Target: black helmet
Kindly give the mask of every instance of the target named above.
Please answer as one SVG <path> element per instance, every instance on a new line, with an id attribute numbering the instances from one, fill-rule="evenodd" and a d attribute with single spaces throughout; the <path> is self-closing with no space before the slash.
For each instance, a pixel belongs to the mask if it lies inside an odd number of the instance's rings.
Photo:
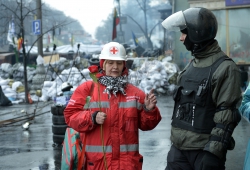
<path id="1" fill-rule="evenodd" d="M 204 42 L 208 40 L 214 39 L 216 35 L 218 27 L 218 24 L 215 15 L 209 10 L 205 8 L 200 8 L 196 7 L 198 8 L 190 8 L 182 12 L 182 11 L 177 12 L 173 14 L 167 18 L 162 22 L 163 27 L 170 31 L 172 30 L 176 30 L 177 27 L 179 29 L 177 30 L 182 30 L 186 28 L 191 42 L 197 44 Z"/>
<path id="2" fill-rule="evenodd" d="M 199 43 L 212 39 L 214 39 L 217 33 L 218 28 L 218 24 L 215 16 L 211 11 L 205 8 L 189 8 L 183 12 L 186 22 L 187 27 L 188 35 L 190 39 L 193 43 Z"/>

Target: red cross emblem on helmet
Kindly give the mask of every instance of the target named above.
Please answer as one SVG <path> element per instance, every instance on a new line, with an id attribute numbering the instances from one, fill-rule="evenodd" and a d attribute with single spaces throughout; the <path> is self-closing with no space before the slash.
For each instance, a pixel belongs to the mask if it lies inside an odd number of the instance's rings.
<path id="1" fill-rule="evenodd" d="M 118 48 L 114 46 L 110 48 L 110 53 L 114 55 L 118 53 Z"/>

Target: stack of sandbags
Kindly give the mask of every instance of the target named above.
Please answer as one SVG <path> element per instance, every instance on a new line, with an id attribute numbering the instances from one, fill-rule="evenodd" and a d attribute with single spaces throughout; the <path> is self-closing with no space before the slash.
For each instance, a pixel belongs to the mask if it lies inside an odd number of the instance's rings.
<path id="1" fill-rule="evenodd" d="M 0 85 L 2 88 L 2 90 L 6 97 L 11 101 L 15 101 L 17 97 L 16 91 L 12 89 L 11 85 L 10 84 L 10 79 L 4 79 L 0 78 Z"/>
<path id="2" fill-rule="evenodd" d="M 90 76 L 89 74 L 90 72 L 88 68 L 86 68 L 81 71 L 81 72 L 83 75 L 87 80 L 92 78 Z"/>
<path id="3" fill-rule="evenodd" d="M 12 65 L 8 63 L 2 63 L 0 69 L 0 77 L 4 79 L 8 79 L 8 78 L 12 77 Z"/>
<path id="4" fill-rule="evenodd" d="M 12 68 L 12 74 L 14 81 L 19 81 L 24 82 L 24 67 L 21 63 L 17 63 L 13 65 Z"/>
<path id="5" fill-rule="evenodd" d="M 32 78 L 32 84 L 30 88 L 32 89 L 30 90 L 41 90 L 43 85 L 44 81 L 51 81 L 51 79 L 50 75 L 46 75 L 46 73 L 45 68 L 43 64 L 39 64 L 41 65 L 37 65 L 36 71 L 36 75 Z"/>
<path id="6" fill-rule="evenodd" d="M 54 85 L 53 81 L 45 81 L 43 85 L 43 87 L 41 91 L 41 98 L 40 96 L 39 101 L 46 101 L 51 100 L 51 96 L 53 96 L 50 91 L 51 87 L 54 88 L 53 85 Z M 53 91 L 52 92 L 53 94 Z"/>
<path id="7" fill-rule="evenodd" d="M 136 86 L 138 86 L 143 78 L 144 74 L 143 74 L 138 71 L 136 71 L 129 69 L 128 80 L 130 83 Z"/>
<path id="8" fill-rule="evenodd" d="M 16 81 L 12 83 L 12 90 L 16 92 L 16 97 L 17 95 L 16 99 L 19 100 L 25 101 L 25 89 L 23 83 L 20 81 Z"/>
<path id="9" fill-rule="evenodd" d="M 88 60 L 89 59 L 81 58 L 79 57 L 81 56 L 77 56 L 74 60 L 73 62 L 73 66 L 79 69 L 80 70 L 84 70 L 82 69 L 88 68 L 89 65 Z"/>
<path id="10" fill-rule="evenodd" d="M 165 61 L 162 62 L 157 60 L 150 61 L 145 59 L 143 64 L 139 66 L 138 64 L 138 69 L 135 71 L 130 69 L 129 72 L 128 81 L 141 89 L 146 93 L 149 93 L 151 89 L 154 89 L 157 93 L 166 95 L 170 94 L 174 91 L 175 85 L 173 84 L 169 84 L 168 81 L 169 77 L 173 74 L 177 73 L 178 70 L 175 64 Z"/>
<path id="11" fill-rule="evenodd" d="M 27 80 L 29 83 L 33 83 L 32 82 L 33 77 L 36 75 L 36 68 L 32 67 L 27 67 Z"/>
<path id="12" fill-rule="evenodd" d="M 85 76 L 84 76 L 82 72 L 78 71 L 80 70 L 75 67 L 70 68 L 72 69 L 64 70 L 64 72 L 67 76 L 67 82 L 68 82 L 73 86 L 78 86 L 87 80 Z"/>
<path id="13" fill-rule="evenodd" d="M 56 61 L 52 63 L 49 63 L 45 64 L 46 71 L 47 70 L 48 70 L 47 74 L 51 76 L 52 80 L 56 79 L 57 76 L 60 75 L 63 70 L 66 69 L 70 68 L 70 61 L 65 58 L 61 57 L 60 57 L 59 61 Z"/>
<path id="14" fill-rule="evenodd" d="M 139 85 L 142 90 L 148 94 L 151 89 L 155 89 L 157 93 L 166 93 L 166 91 L 164 88 L 164 86 L 167 80 L 168 76 L 166 70 L 164 66 L 161 61 L 156 60 L 152 60 L 154 61 L 147 61 L 141 66 L 140 71 L 147 75 L 145 76 L 141 76 L 144 78 Z"/>

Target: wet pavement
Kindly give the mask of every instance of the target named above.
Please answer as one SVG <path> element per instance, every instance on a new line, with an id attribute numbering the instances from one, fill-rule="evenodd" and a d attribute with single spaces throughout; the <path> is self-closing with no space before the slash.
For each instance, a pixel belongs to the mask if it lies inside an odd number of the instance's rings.
<path id="1" fill-rule="evenodd" d="M 50 112 L 52 102 L 40 102 L 29 105 L 22 104 L 5 107 L 0 107 L 0 166 L 0 170 L 60 170 L 61 150 L 61 146 L 58 146 L 53 143 L 52 120 L 52 115 Z M 140 152 L 144 157 L 143 170 L 164 170 L 166 165 L 166 159 L 168 151 L 170 147 L 170 142 L 169 138 L 170 134 L 170 130 L 171 116 L 173 108 L 173 102 L 172 97 L 166 96 L 158 96 L 158 106 L 162 115 L 162 120 L 154 130 L 144 132 L 140 130 Z M 235 130 L 233 135 L 237 144 L 233 151 L 228 151 L 228 160 L 226 163 L 226 170 L 242 170 L 248 141 L 250 138 L 250 124 L 243 118 Z M 27 131 L 23 129 L 22 124 L 28 121 L 32 123 Z M 18 117 L 18 119 L 5 122 L 2 121 L 13 117 Z M 32 115 L 36 112 L 36 116 L 31 121 Z"/>

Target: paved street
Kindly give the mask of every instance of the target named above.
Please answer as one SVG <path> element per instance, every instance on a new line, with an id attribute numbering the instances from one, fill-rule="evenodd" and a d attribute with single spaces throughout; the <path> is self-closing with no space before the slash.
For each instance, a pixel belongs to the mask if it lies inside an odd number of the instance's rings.
<path id="1" fill-rule="evenodd" d="M 32 121 L 29 130 L 23 130 L 22 125 L 23 121 L 16 123 L 11 123 L 9 122 L 7 127 L 0 127 L 0 170 L 60 170 L 61 148 L 53 145 L 52 135 L 53 137 L 52 128 L 52 114 L 49 112 L 50 110 L 51 103 L 36 103 L 31 105 L 27 105 L 23 104 L 19 105 L 15 105 L 8 107 L 0 107 L 1 111 L 0 116 L 0 122 L 13 115 L 18 116 L 21 114 L 33 113 L 35 107 L 37 117 Z M 140 131 L 140 152 L 144 157 L 143 170 L 165 170 L 167 153 L 170 147 L 170 142 L 169 138 L 170 134 L 170 122 L 173 106 L 172 97 L 160 96 L 158 98 L 158 106 L 160 109 L 162 116 L 162 120 L 154 130 L 145 132 Z M 242 120 L 236 129 L 233 136 L 235 137 L 236 142 L 236 146 L 234 150 L 228 152 L 227 170 L 242 170 L 247 144 L 250 137 L 250 124 L 244 118 Z M 38 108 L 43 108 L 42 110 Z"/>

